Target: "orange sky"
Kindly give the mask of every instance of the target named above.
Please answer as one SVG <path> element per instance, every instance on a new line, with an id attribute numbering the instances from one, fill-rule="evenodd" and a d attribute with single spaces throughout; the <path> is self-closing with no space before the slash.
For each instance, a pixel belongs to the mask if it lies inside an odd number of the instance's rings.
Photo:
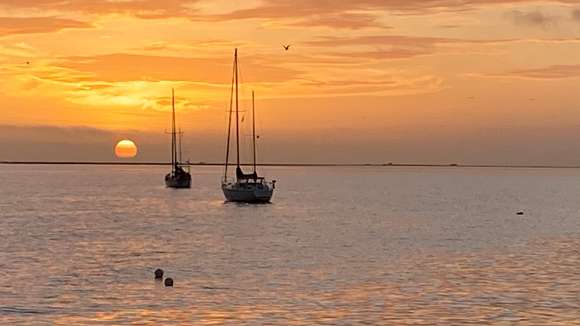
<path id="1" fill-rule="evenodd" d="M 86 158 L 108 160 L 115 140 L 131 136 L 140 144 L 140 159 L 165 159 L 170 88 L 176 88 L 179 124 L 187 132 L 186 143 L 194 160 L 219 160 L 222 152 L 233 48 L 239 47 L 244 97 L 256 90 L 264 161 L 368 162 L 399 161 L 575 164 L 580 162 L 580 149 L 574 138 L 580 128 L 579 94 L 576 90 L 580 75 L 580 6 L 573 0 L 534 1 L 522 0 L 367 0 L 357 1 L 263 0 L 259 1 L 167 0 L 1 0 L 0 5 L 0 121 L 0 159 L 63 158 L 74 148 L 82 148 Z M 281 43 L 293 44 L 289 52 L 282 48 Z M 46 151 L 48 145 L 62 150 Z"/>

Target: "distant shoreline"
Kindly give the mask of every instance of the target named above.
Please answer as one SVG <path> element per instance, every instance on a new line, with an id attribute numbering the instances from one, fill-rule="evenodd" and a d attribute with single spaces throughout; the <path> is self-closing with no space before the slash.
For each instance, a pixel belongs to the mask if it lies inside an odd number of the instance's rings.
<path id="1" fill-rule="evenodd" d="M 432 164 L 410 163 L 326 163 L 264 163 L 256 165 L 270 167 L 429 167 L 452 168 L 522 168 L 545 169 L 580 169 L 580 166 L 550 165 L 526 165 L 492 164 Z M 172 164 L 168 162 L 87 162 L 65 161 L 0 161 L 0 165 L 92 165 L 115 166 L 166 166 Z M 223 166 L 224 163 L 207 162 L 188 163 L 189 166 Z M 252 164 L 241 164 L 248 167 Z"/>

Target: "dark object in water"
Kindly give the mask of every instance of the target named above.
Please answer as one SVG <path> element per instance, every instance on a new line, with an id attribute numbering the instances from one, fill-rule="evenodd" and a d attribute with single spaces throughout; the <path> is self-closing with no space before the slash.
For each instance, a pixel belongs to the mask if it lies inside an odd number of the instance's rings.
<path id="1" fill-rule="evenodd" d="M 524 215 L 524 212 L 520 211 L 516 213 L 518 214 L 516 215 Z"/>
<path id="2" fill-rule="evenodd" d="M 163 277 L 164 271 L 161 269 L 156 269 L 154 273 L 155 275 L 155 279 L 157 280 L 161 280 Z"/>
<path id="3" fill-rule="evenodd" d="M 171 278 L 166 278 L 164 281 L 164 285 L 167 287 L 173 287 L 173 279 Z"/>

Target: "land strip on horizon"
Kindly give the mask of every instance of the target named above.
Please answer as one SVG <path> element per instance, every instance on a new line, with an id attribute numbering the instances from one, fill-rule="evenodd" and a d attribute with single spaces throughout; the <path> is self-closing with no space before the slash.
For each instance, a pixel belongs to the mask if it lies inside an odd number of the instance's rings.
<path id="1" fill-rule="evenodd" d="M 425 163 L 258 163 L 257 166 L 276 167 L 434 167 L 489 168 L 546 168 L 544 169 L 556 168 L 579 169 L 580 166 L 566 165 L 522 165 L 500 164 L 476 164 L 436 163 L 431 164 Z M 7 161 L 0 161 L 0 165 L 93 165 L 146 166 L 164 166 L 171 165 L 171 162 L 125 162 L 103 161 Z M 191 162 L 181 164 L 187 166 L 223 166 L 225 163 L 207 162 Z M 243 163 L 242 166 L 253 166 L 253 163 Z"/>

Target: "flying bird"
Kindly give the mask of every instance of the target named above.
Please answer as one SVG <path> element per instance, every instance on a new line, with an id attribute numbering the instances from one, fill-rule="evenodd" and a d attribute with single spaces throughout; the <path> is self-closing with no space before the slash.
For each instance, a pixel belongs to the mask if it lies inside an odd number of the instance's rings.
<path id="1" fill-rule="evenodd" d="M 282 44 L 284 45 L 282 45 L 286 52 L 287 51 L 290 49 L 291 45 L 290 44 L 286 45 Z"/>

